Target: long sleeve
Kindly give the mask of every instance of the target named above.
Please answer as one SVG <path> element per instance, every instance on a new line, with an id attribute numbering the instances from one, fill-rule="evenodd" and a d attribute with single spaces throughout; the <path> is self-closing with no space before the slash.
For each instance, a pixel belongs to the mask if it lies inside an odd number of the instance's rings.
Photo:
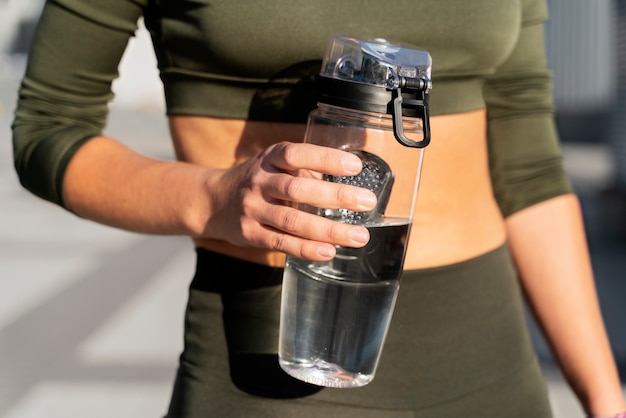
<path id="1" fill-rule="evenodd" d="M 484 95 L 488 111 L 488 135 L 491 171 L 495 195 L 505 217 L 534 204 L 572 191 L 572 187 L 563 169 L 559 140 L 553 117 L 552 82 L 551 73 L 547 65 L 544 43 L 544 23 L 547 17 L 546 2 L 539 0 L 524 0 L 522 4 L 522 27 L 516 46 L 505 62 L 486 81 Z"/>
<path id="2" fill-rule="evenodd" d="M 111 83 L 118 75 L 118 65 L 130 38 L 134 33 L 145 6 L 138 1 L 126 0 L 109 0 L 105 2 L 81 0 L 49 0 L 45 6 L 34 39 L 25 76 L 19 91 L 19 98 L 13 125 L 13 143 L 15 167 L 22 185 L 38 196 L 65 207 L 62 187 L 65 170 L 72 156 L 81 145 L 92 137 L 99 135 L 105 126 L 109 102 L 112 98 Z"/>

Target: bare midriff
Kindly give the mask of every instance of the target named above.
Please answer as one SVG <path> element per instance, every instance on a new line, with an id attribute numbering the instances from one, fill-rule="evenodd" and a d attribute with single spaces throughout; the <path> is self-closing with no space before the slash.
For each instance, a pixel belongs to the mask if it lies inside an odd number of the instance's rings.
<path id="1" fill-rule="evenodd" d="M 493 197 L 489 173 L 486 137 L 486 116 L 483 110 L 465 113 L 431 117 L 431 142 L 426 148 L 419 189 L 404 269 L 418 269 L 447 265 L 473 258 L 496 248 L 505 242 L 504 223 L 498 207 Z M 207 166 L 226 168 L 239 163 L 255 155 L 268 146 L 279 141 L 302 141 L 305 125 L 249 121 L 189 116 L 170 116 L 170 123 L 176 154 L 179 159 Z M 283 266 L 285 258 L 282 253 L 251 247 L 239 247 L 224 241 L 205 239 L 196 239 L 195 244 L 200 247 L 237 258 L 272 266 Z"/>

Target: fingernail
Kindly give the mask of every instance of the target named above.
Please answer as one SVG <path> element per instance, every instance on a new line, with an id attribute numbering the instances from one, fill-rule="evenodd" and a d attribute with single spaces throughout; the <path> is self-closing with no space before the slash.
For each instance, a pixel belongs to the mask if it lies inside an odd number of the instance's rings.
<path id="1" fill-rule="evenodd" d="M 362 206 L 369 209 L 375 207 L 376 203 L 377 202 L 376 197 L 372 192 L 368 191 L 362 191 L 357 197 L 357 202 Z"/>
<path id="2" fill-rule="evenodd" d="M 320 246 L 317 251 L 318 255 L 325 258 L 330 257 L 334 257 L 335 255 L 335 251 L 334 247 Z"/>
<path id="3" fill-rule="evenodd" d="M 366 244 L 369 240 L 369 233 L 366 228 L 359 227 L 357 228 L 350 229 L 349 236 L 354 242 L 361 244 Z"/>
<path id="4" fill-rule="evenodd" d="M 350 156 L 350 158 L 345 158 L 342 162 L 343 168 L 348 171 L 355 174 L 361 171 L 363 166 L 361 160 L 357 157 Z"/>

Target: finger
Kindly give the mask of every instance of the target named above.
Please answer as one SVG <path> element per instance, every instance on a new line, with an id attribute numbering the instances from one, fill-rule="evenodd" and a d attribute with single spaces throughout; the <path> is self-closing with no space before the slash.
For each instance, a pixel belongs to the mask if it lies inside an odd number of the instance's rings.
<path id="1" fill-rule="evenodd" d="M 282 142 L 270 147 L 266 156 L 266 162 L 283 171 L 290 172 L 300 169 L 311 170 L 327 174 L 342 176 L 357 175 L 362 169 L 362 162 L 359 157 L 349 152 L 312 144 Z"/>
<path id="2" fill-rule="evenodd" d="M 332 260 L 336 254 L 336 248 L 332 245 L 327 243 L 305 240 L 285 233 L 275 232 L 269 237 L 268 247 L 295 257 L 307 260 L 321 262 Z"/>
<path id="3" fill-rule="evenodd" d="M 293 240 L 287 240 L 287 243 L 283 242 L 287 237 L 264 238 L 268 247 L 281 251 L 286 251 L 285 244 L 302 245 L 305 240 L 334 245 L 357 248 L 362 247 L 368 243 L 370 236 L 368 230 L 363 226 L 342 223 L 285 206 L 276 206 L 273 210 L 265 211 L 257 215 L 260 223 L 277 231 L 282 235 L 286 235 L 300 239 L 300 243 L 296 244 Z"/>
<path id="4" fill-rule="evenodd" d="M 268 187 L 265 191 L 266 196 L 281 201 L 297 202 L 311 205 L 315 207 L 333 209 L 343 208 L 355 211 L 362 212 L 369 211 L 375 208 L 377 203 L 377 196 L 371 191 L 364 188 L 302 177 L 295 177 L 285 174 L 273 175 L 269 182 Z"/>
<path id="5" fill-rule="evenodd" d="M 336 254 L 336 248 L 331 243 L 308 240 L 276 230 L 270 227 L 264 227 L 265 232 L 262 240 L 257 243 L 260 247 L 269 248 L 299 258 L 314 261 L 328 261 L 334 258 Z"/>

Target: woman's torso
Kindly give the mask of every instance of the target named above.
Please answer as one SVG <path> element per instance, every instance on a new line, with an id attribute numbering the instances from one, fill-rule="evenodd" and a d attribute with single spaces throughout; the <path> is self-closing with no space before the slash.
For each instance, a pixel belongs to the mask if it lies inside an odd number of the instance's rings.
<path id="1" fill-rule="evenodd" d="M 245 7 L 228 1 L 190 0 L 158 0 L 155 7 L 146 16 L 146 23 L 152 34 L 168 101 L 170 123 L 178 158 L 199 164 L 226 168 L 247 159 L 272 143 L 285 140 L 302 141 L 307 111 L 315 105 L 307 85 L 315 74 L 329 35 L 338 32 L 380 37 L 415 45 L 430 52 L 433 59 L 433 89 L 430 100 L 432 142 L 426 149 L 422 177 L 405 266 L 410 269 L 449 264 L 484 253 L 502 244 L 505 238 L 502 217 L 492 194 L 487 153 L 485 105 L 482 96 L 483 81 L 508 55 L 516 42 L 526 2 L 519 0 L 483 0 L 479 2 L 419 0 L 402 0 L 392 8 L 382 7 L 379 1 L 337 2 L 326 0 L 320 2 L 275 0 Z M 214 251 L 260 263 L 279 266 L 285 261 L 283 255 L 255 248 L 240 248 L 215 240 L 196 240 L 197 245 Z"/>

